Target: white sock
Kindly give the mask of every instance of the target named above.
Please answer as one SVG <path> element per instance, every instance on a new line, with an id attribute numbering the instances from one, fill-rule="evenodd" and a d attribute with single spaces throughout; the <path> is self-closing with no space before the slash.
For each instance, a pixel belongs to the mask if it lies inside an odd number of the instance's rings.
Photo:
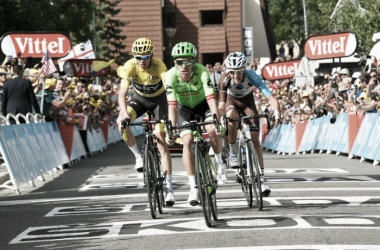
<path id="1" fill-rule="evenodd" d="M 140 150 L 137 145 L 136 143 L 135 145 L 134 145 L 131 147 L 129 147 L 132 152 L 134 153 L 136 159 L 137 158 L 142 157 L 142 154 Z"/>
<path id="2" fill-rule="evenodd" d="M 188 177 L 191 189 L 194 189 L 196 185 L 195 179 L 195 175 L 188 175 Z"/>
<path id="3" fill-rule="evenodd" d="M 221 152 L 217 154 L 217 153 L 214 154 L 216 162 L 218 165 L 222 165 L 223 164 L 222 155 L 221 157 Z"/>
<path id="4" fill-rule="evenodd" d="M 234 143 L 229 143 L 230 152 L 230 156 L 235 155 L 239 154 L 238 153 L 238 143 L 236 142 Z"/>
<path id="5" fill-rule="evenodd" d="M 172 183 L 172 175 L 166 175 L 166 184 L 167 192 L 173 192 Z"/>

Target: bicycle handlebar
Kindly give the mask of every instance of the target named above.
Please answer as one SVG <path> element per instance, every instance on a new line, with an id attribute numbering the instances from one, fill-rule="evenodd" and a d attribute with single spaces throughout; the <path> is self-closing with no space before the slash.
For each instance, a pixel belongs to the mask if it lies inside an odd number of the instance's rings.
<path id="1" fill-rule="evenodd" d="M 174 137 L 173 130 L 187 128 L 191 128 L 195 129 L 202 126 L 206 125 L 213 124 L 216 126 L 218 134 L 220 132 L 219 123 L 218 119 L 216 115 L 217 114 L 213 114 L 213 120 L 211 121 L 199 122 L 196 120 L 190 121 L 188 122 L 190 123 L 179 126 L 173 126 L 170 120 L 167 119 L 167 117 L 165 117 L 165 123 L 168 135 L 171 140 L 175 139 Z"/>
<path id="2" fill-rule="evenodd" d="M 256 115 L 248 116 L 244 116 L 237 118 L 230 118 L 225 115 L 223 116 L 224 118 L 224 126 L 226 131 L 225 134 L 228 135 L 228 122 L 234 122 L 247 121 L 251 119 L 258 119 L 264 117 L 266 118 L 267 122 L 267 128 L 269 131 L 270 127 L 270 119 L 268 113 L 264 113 L 266 114 Z"/>

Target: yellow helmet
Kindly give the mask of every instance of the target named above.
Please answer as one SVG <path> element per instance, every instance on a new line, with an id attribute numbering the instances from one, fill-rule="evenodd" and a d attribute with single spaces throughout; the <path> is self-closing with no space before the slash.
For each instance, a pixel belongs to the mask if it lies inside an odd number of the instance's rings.
<path id="1" fill-rule="evenodd" d="M 132 46 L 132 53 L 135 54 L 139 54 L 152 53 L 154 48 L 154 47 L 151 40 L 147 38 L 140 38 L 136 40 L 135 40 Z"/>

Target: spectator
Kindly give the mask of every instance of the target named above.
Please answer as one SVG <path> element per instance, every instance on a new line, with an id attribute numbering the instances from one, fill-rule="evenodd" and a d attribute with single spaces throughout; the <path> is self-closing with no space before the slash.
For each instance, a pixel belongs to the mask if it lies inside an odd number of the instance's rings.
<path id="1" fill-rule="evenodd" d="M 367 97 L 371 99 L 374 99 L 376 96 L 377 91 L 380 87 L 378 76 L 379 78 L 380 74 L 377 73 L 377 71 L 371 71 L 370 74 L 370 78 L 366 92 Z"/>
<path id="2" fill-rule="evenodd" d="M 347 68 L 344 68 L 340 70 L 339 74 L 341 78 L 342 81 L 344 78 L 349 78 L 351 77 L 350 72 Z"/>
<path id="3" fill-rule="evenodd" d="M 6 76 L 7 76 L 6 72 L 7 72 L 5 68 L 0 68 L 0 102 L 2 101 L 3 89 L 4 84 L 7 79 Z M 0 112 L 2 115 L 1 107 L 0 105 Z"/>
<path id="4" fill-rule="evenodd" d="M 55 99 L 53 95 L 53 91 L 55 90 L 56 80 L 54 79 L 46 79 L 45 82 L 45 86 L 44 97 L 42 98 L 44 103 L 43 107 L 43 111 L 42 111 L 46 121 L 51 121 L 55 120 L 55 118 L 56 112 L 58 108 L 62 108 L 67 100 L 70 98 L 71 94 L 71 90 L 67 91 L 65 93 L 63 98 L 59 101 Z M 42 89 L 38 94 L 38 95 L 42 97 Z"/>
<path id="5" fill-rule="evenodd" d="M 21 65 L 13 65 L 13 71 L 14 75 L 13 79 L 6 81 L 3 88 L 2 109 L 2 114 L 5 116 L 10 113 L 16 115 L 20 113 L 21 114 L 25 115 L 32 112 L 32 106 L 36 113 L 40 113 L 40 111 L 35 94 L 32 87 L 30 80 L 22 78 L 23 69 Z M 9 119 L 11 124 L 15 124 L 17 122 L 13 119 Z M 24 119 L 20 118 L 20 123 L 25 123 Z"/>
<path id="6" fill-rule="evenodd" d="M 210 74 L 214 73 L 213 72 L 213 68 L 211 64 L 206 64 L 206 68 L 207 68 Z"/>
<path id="7" fill-rule="evenodd" d="M 278 57 L 283 58 L 285 58 L 285 49 L 283 44 L 281 44 L 279 50 L 279 52 Z"/>
<path id="8" fill-rule="evenodd" d="M 219 97 L 219 88 L 221 76 L 221 73 L 217 72 L 219 71 L 214 71 L 214 72 L 210 74 L 210 78 L 214 87 L 214 91 L 216 96 L 216 100 L 218 103 Z"/>
<path id="9" fill-rule="evenodd" d="M 292 41 L 289 41 L 288 44 L 288 54 L 290 57 L 291 60 L 294 56 L 294 45 Z"/>

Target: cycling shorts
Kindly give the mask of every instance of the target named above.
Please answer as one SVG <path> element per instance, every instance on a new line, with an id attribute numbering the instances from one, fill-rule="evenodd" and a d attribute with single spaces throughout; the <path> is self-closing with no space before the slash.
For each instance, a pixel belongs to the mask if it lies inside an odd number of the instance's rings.
<path id="1" fill-rule="evenodd" d="M 205 100 L 193 108 L 191 108 L 184 106 L 179 103 L 178 104 L 178 122 L 179 126 L 184 125 L 189 123 L 189 121 L 193 121 L 196 120 L 196 115 L 199 116 L 202 121 L 205 121 L 211 119 L 211 112 L 208 104 L 206 100 Z M 187 134 L 192 133 L 191 129 L 187 128 L 179 130 L 180 134 L 181 137 Z"/>
<path id="2" fill-rule="evenodd" d="M 254 96 L 251 94 L 241 98 L 237 98 L 228 94 L 225 106 L 226 113 L 227 112 L 232 109 L 234 109 L 237 111 L 242 110 L 246 116 L 258 115 L 256 114 L 258 114 L 255 103 Z M 250 125 L 250 131 L 253 132 L 259 132 L 259 119 L 254 119 L 254 123 Z"/>
<path id="3" fill-rule="evenodd" d="M 164 116 L 168 116 L 168 106 L 166 97 L 166 93 L 165 91 L 159 95 L 155 97 L 150 98 L 144 97 L 135 92 L 133 96 L 127 103 L 127 110 L 131 117 L 132 121 L 141 116 L 147 111 L 153 111 L 155 120 L 160 120 L 164 118 Z M 155 128 L 157 132 L 164 132 L 165 126 L 164 124 L 156 124 Z"/>

